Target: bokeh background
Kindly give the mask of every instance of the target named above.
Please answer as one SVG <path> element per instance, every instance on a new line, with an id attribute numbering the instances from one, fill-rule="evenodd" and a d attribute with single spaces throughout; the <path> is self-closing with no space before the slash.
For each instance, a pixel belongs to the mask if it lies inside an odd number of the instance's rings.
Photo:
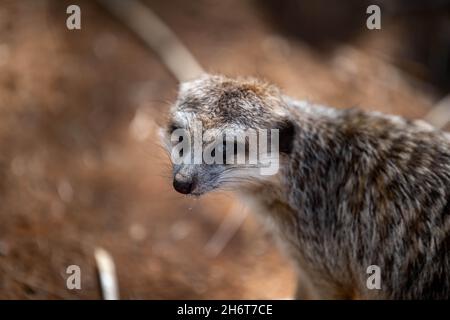
<path id="1" fill-rule="evenodd" d="M 119 282 L 120 297 L 124 299 L 288 298 L 294 293 L 295 273 L 289 261 L 255 215 L 235 215 L 249 210 L 236 202 L 232 194 L 211 194 L 199 199 L 179 195 L 172 189 L 169 160 L 160 146 L 156 131 L 176 95 L 177 82 L 156 54 L 122 23 L 95 1 L 0 0 L 0 299 L 102 299 L 93 253 L 96 247 L 103 247 L 113 257 Z M 382 1 L 218 0 L 143 0 L 178 36 L 206 70 L 231 75 L 249 75 L 262 77 L 275 83 L 291 96 L 340 108 L 355 107 L 397 114 L 411 118 L 422 118 L 449 93 L 450 53 L 449 1 Z M 66 7 L 71 4 L 79 4 L 82 14 L 82 30 L 70 31 L 66 28 Z M 382 11 L 382 30 L 366 29 L 366 9 L 368 4 L 379 4 Z M 81 290 L 68 290 L 66 268 L 73 264 L 81 266 Z M 224 230 L 233 230 L 229 239 L 223 238 Z"/>

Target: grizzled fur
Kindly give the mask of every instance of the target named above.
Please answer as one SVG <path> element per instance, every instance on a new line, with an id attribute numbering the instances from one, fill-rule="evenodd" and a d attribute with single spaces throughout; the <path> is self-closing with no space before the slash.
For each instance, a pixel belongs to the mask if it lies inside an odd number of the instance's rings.
<path id="1" fill-rule="evenodd" d="M 268 84 L 252 79 L 231 79 L 220 76 L 206 75 L 200 79 L 183 84 L 171 115 L 172 119 L 167 134 L 176 127 L 188 128 L 192 119 L 202 120 L 206 128 L 237 128 L 281 128 L 280 143 L 284 146 L 280 171 L 273 177 L 260 177 L 243 167 L 202 166 L 184 171 L 183 178 L 196 180 L 196 189 L 191 193 L 200 195 L 211 190 L 235 186 L 255 205 L 255 211 L 266 218 L 298 266 L 300 278 L 297 298 L 396 299 L 450 299 L 450 136 L 423 123 L 408 120 L 398 117 L 355 110 L 338 110 L 297 101 L 282 95 L 278 89 Z M 381 290 L 370 290 L 366 287 L 367 269 L 371 264 L 381 267 Z M 174 174 L 184 169 L 177 167 Z"/>

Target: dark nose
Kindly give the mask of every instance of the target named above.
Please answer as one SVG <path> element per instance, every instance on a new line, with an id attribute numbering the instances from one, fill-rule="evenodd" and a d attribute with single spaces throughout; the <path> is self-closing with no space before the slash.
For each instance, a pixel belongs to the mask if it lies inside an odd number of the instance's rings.
<path id="1" fill-rule="evenodd" d="M 174 178 L 173 182 L 173 186 L 175 190 L 183 194 L 190 194 L 192 191 L 194 187 L 194 183 L 193 183 L 192 179 L 187 178 L 177 174 Z"/>

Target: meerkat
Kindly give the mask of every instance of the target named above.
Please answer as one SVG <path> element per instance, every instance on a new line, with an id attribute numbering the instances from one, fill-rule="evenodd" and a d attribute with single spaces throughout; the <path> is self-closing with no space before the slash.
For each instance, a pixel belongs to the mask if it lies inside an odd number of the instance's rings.
<path id="1" fill-rule="evenodd" d="M 219 75 L 206 75 L 181 84 L 177 99 L 170 112 L 170 119 L 164 133 L 166 144 L 171 149 L 170 135 L 176 128 L 192 132 L 192 121 L 200 121 L 205 129 L 212 129 L 219 134 L 226 129 L 238 131 L 250 128 L 279 129 L 280 168 L 274 176 L 262 176 L 246 165 L 214 164 L 173 165 L 173 186 L 179 192 L 198 196 L 216 190 L 232 188 L 253 204 L 256 214 L 265 218 L 295 263 L 299 276 L 296 299 L 449 299 L 450 293 L 450 135 L 424 123 L 375 112 L 367 112 L 355 109 L 336 109 L 295 100 L 282 94 L 276 86 L 257 79 L 247 78 L 234 79 Z M 379 266 L 381 283 L 380 288 L 375 289 L 367 287 L 367 268 L 372 265 Z"/>

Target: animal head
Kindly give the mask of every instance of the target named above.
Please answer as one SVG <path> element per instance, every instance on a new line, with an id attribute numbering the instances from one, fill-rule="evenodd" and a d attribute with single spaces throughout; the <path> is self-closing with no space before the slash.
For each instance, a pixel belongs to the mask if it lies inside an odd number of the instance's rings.
<path id="1" fill-rule="evenodd" d="M 170 153 L 173 164 L 173 186 L 179 193 L 199 195 L 215 189 L 241 186 L 267 180 L 278 171 L 278 165 L 291 150 L 294 131 L 294 124 L 289 118 L 288 112 L 279 90 L 270 84 L 254 79 L 233 79 L 216 75 L 205 75 L 201 78 L 180 84 L 178 97 L 171 110 L 167 127 L 162 131 L 164 144 Z"/>

